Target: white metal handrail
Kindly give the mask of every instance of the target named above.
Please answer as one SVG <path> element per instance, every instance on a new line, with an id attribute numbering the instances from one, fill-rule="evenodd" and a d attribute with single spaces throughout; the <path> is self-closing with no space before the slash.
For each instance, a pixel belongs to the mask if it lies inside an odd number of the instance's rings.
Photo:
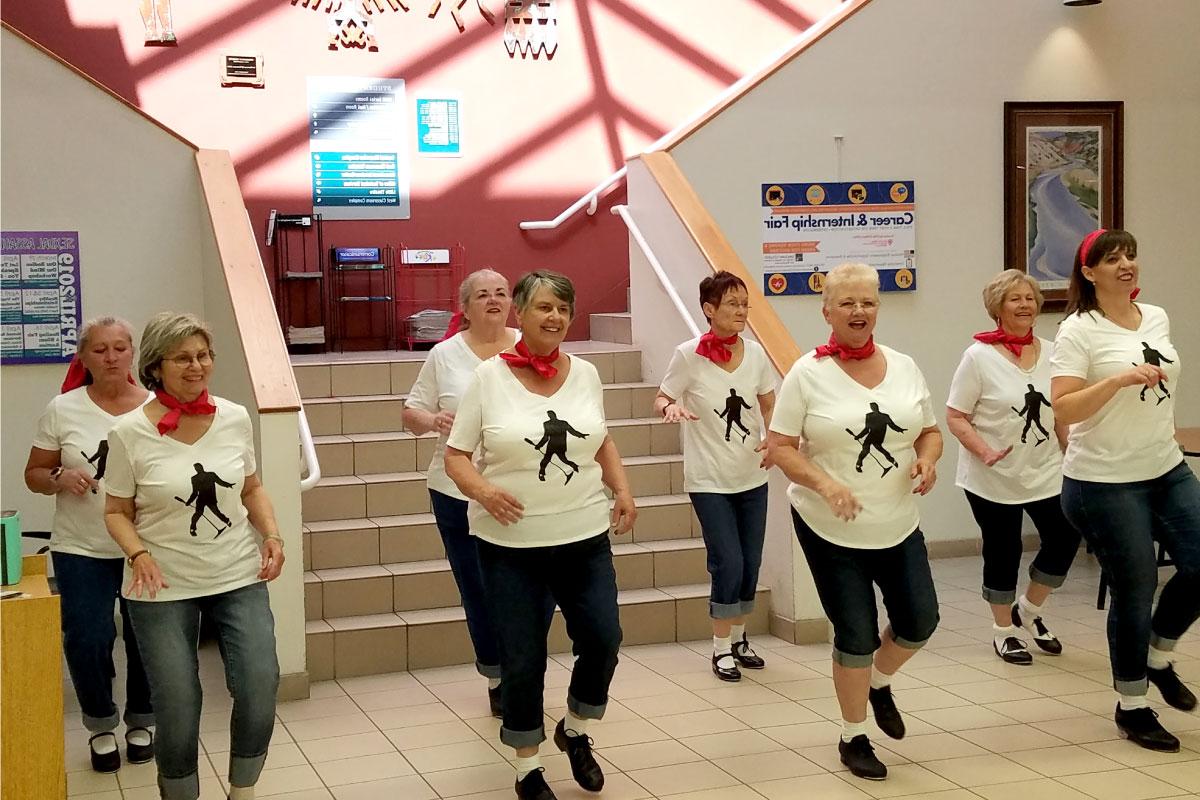
<path id="1" fill-rule="evenodd" d="M 302 404 L 298 414 L 300 441 L 304 466 L 307 474 L 300 482 L 301 492 L 307 491 L 315 486 L 321 479 L 320 467 L 307 417 Z"/>
<path id="2" fill-rule="evenodd" d="M 588 215 L 594 215 L 598 204 L 599 195 L 623 178 L 626 173 L 626 167 L 622 167 L 615 172 L 590 191 L 582 196 L 578 200 L 552 220 L 530 221 L 523 221 L 518 224 L 521 230 L 540 230 L 557 228 L 566 220 L 586 205 Z"/>
<path id="3" fill-rule="evenodd" d="M 666 275 L 665 271 L 645 239 L 637 224 L 633 219 L 626 205 L 617 205 L 612 207 L 611 212 L 622 219 L 653 269 L 661 284 L 694 337 L 700 336 L 700 331 L 694 319 Z"/>

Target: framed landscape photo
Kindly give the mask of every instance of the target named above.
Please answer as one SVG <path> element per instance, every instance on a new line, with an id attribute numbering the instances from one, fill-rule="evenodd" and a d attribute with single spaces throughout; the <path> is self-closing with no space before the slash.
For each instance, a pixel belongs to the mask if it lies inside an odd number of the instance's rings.
<path id="1" fill-rule="evenodd" d="M 1039 281 L 1046 298 L 1045 310 L 1063 310 L 1075 252 L 1084 236 L 1097 228 L 1122 228 L 1122 149 L 1123 103 L 1119 101 L 1090 102 L 1005 102 L 1004 107 L 1004 182 L 1005 266 L 1024 271 Z"/>

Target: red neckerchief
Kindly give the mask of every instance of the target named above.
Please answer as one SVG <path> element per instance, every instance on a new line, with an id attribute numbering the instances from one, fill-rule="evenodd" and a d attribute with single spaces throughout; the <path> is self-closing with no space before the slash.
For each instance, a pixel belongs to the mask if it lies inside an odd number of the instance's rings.
<path id="1" fill-rule="evenodd" d="M 549 379 L 554 378 L 559 370 L 552 364 L 559 358 L 559 348 L 555 348 L 552 352 L 544 356 L 533 354 L 522 339 L 515 344 L 516 354 L 506 353 L 500 353 L 500 358 L 513 367 L 530 367 L 542 377 Z"/>
<path id="2" fill-rule="evenodd" d="M 177 429 L 183 414 L 194 415 L 211 415 L 216 413 L 216 406 L 210 402 L 207 390 L 203 391 L 195 400 L 185 403 L 160 389 L 155 391 L 155 395 L 158 401 L 169 410 L 156 425 L 161 436 Z"/>
<path id="3" fill-rule="evenodd" d="M 995 330 L 977 333 L 972 337 L 976 340 L 986 344 L 1001 344 L 1018 358 L 1021 356 L 1023 347 L 1033 343 L 1034 337 L 1032 328 L 1025 336 L 1015 336 L 1003 330 L 999 324 Z"/>
<path id="4" fill-rule="evenodd" d="M 440 341 L 444 341 L 454 336 L 461 330 L 461 326 L 464 316 L 461 311 L 454 311 L 446 332 Z"/>
<path id="5" fill-rule="evenodd" d="M 93 382 L 89 372 L 83 364 L 79 356 L 75 355 L 69 365 L 68 369 L 61 386 L 60 393 L 65 393 Z M 133 376 L 130 373 L 127 377 L 128 382 L 136 386 Z"/>
<path id="6" fill-rule="evenodd" d="M 737 332 L 726 338 L 720 338 L 711 330 L 701 336 L 695 352 L 703 357 L 707 358 L 716 364 L 722 364 L 729 363 L 733 357 L 731 348 L 736 342 L 738 338 Z"/>
<path id="7" fill-rule="evenodd" d="M 1134 289 L 1130 294 L 1130 302 L 1134 301 L 1140 293 L 1140 287 Z"/>
<path id="8" fill-rule="evenodd" d="M 836 355 L 842 360 L 862 360 L 870 357 L 876 350 L 872 335 L 862 347 L 856 348 L 847 348 L 837 341 L 835 335 L 831 334 L 827 344 L 819 346 L 815 349 L 815 357 L 818 359 L 829 356 Z"/>

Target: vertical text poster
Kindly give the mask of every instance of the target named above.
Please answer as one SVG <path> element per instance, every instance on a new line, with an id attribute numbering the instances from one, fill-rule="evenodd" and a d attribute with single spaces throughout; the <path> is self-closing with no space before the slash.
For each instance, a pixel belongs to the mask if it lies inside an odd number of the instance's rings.
<path id="1" fill-rule="evenodd" d="M 0 359 L 6 364 L 60 363 L 70 361 L 76 350 L 81 317 L 80 271 L 78 233 L 74 231 L 4 231 L 0 237 Z"/>
<path id="2" fill-rule="evenodd" d="M 410 171 L 405 137 L 406 127 L 405 82 L 401 79 L 350 77 L 308 77 L 307 87 L 310 134 L 310 156 L 313 211 L 328 219 L 408 219 L 410 215 Z"/>
<path id="3" fill-rule="evenodd" d="M 416 97 L 417 151 L 419 155 L 429 157 L 460 157 L 462 153 L 461 135 L 460 98 L 456 95 L 449 93 L 430 93 Z"/>
<path id="4" fill-rule="evenodd" d="M 763 183 L 760 196 L 763 225 L 761 231 L 764 292 L 770 295 L 820 294 L 826 273 L 843 262 L 862 262 L 878 270 L 882 291 L 914 291 L 916 287 L 915 243 L 915 186 L 912 180 L 814 183 Z"/>

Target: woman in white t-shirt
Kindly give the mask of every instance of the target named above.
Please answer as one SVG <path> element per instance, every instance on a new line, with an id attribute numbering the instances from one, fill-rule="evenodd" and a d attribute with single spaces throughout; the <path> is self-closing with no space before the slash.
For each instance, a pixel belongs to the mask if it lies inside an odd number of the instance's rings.
<path id="1" fill-rule="evenodd" d="M 193 315 L 165 312 L 150 319 L 143 332 L 138 365 L 139 378 L 156 396 L 140 410 L 121 419 L 109 433 L 105 519 L 109 533 L 126 555 L 128 584 L 125 594 L 154 700 L 157 723 L 155 755 L 161 796 L 167 800 L 194 800 L 199 796 L 198 747 L 202 701 L 197 655 L 201 613 L 215 626 L 233 703 L 228 781 L 232 800 L 250 798 L 264 763 L 273 728 L 279 673 L 272 616 L 265 582 L 278 577 L 285 557 L 271 503 L 257 475 L 253 426 L 244 407 L 207 393 L 214 362 L 211 331 Z"/>
<path id="2" fill-rule="evenodd" d="M 1200 616 L 1200 483 L 1185 462 L 1174 437 L 1174 414 L 1181 358 L 1171 341 L 1168 316 L 1161 307 L 1134 302 L 1139 274 L 1136 239 L 1124 230 L 1100 230 L 1088 235 L 1078 248 L 1068 290 L 1068 315 L 1059 328 L 1052 359 L 1052 400 L 1057 420 L 1071 424 L 1064 464 L 1063 506 L 1068 518 L 1079 528 L 1100 562 L 1111 591 L 1108 632 L 1114 687 L 1120 696 L 1114 722 L 1126 737 L 1151 750 L 1178 751 L 1179 740 L 1162 728 L 1146 700 L 1148 684 L 1153 682 L 1169 705 L 1188 712 L 1196 707 L 1196 698 L 1176 674 L 1170 658 L 1177 642 Z M 1175 562 L 1175 572 L 1153 604 L 1159 580 L 1154 540 L 1160 541 Z"/>
<path id="3" fill-rule="evenodd" d="M 745 617 L 753 611 L 766 528 L 767 486 L 765 434 L 775 402 L 775 373 L 761 345 L 739 336 L 746 326 L 749 305 L 746 284 L 730 272 L 720 271 L 700 282 L 701 309 L 710 323 L 711 331 L 676 347 L 655 401 L 655 409 L 667 423 L 683 422 L 684 483 L 702 527 L 711 579 L 710 609 L 713 631 L 712 671 L 720 680 L 737 681 L 742 677 L 739 668 L 762 669 L 766 662 L 753 651 L 745 631 Z"/>
<path id="4" fill-rule="evenodd" d="M 947 406 L 947 427 L 960 443 L 956 485 L 963 489 L 983 537 L 983 572 L 982 595 L 993 611 L 993 651 L 1008 664 L 1029 665 L 1034 660 L 1025 642 L 1017 636 L 1018 627 L 1026 629 L 1041 650 L 1058 656 L 1063 647 L 1041 618 L 1041 607 L 1053 590 L 1062 585 L 1080 544 L 1080 533 L 1066 520 L 1061 507 L 1061 448 L 1066 446 L 1066 426 L 1055 422 L 1050 402 L 1050 343 L 1034 336 L 1033 329 L 1044 299 L 1037 281 L 1021 271 L 1009 268 L 992 279 L 983 290 L 984 307 L 997 325 L 996 329 L 974 335 L 976 340 L 965 352 L 951 384 Z M 1022 519 L 1026 512 L 1034 522 L 1042 544 L 1029 569 L 1030 584 L 1018 600 L 1016 592 L 1022 549 Z"/>
<path id="5" fill-rule="evenodd" d="M 882 781 L 888 771 L 875 755 L 865 731 L 866 706 L 871 703 L 877 725 L 891 738 L 903 738 L 906 729 L 891 693 L 891 677 L 932 635 L 938 623 L 938 605 L 914 496 L 931 491 L 942 446 L 926 381 L 911 357 L 873 342 L 879 304 L 879 279 L 875 270 L 864 264 L 842 264 L 828 273 L 823 292 L 823 315 L 833 330 L 829 342 L 800 357 L 783 380 L 768 439 L 770 457 L 789 477 L 793 523 L 824 609 L 834 628 L 833 679 L 844 723 L 839 748 L 842 762 L 858 777 Z M 881 643 L 873 585 L 879 585 L 890 622 Z"/>
<path id="6" fill-rule="evenodd" d="M 105 316 L 85 324 L 80 332 L 77 352 L 59 395 L 52 399 L 39 420 L 24 475 L 29 490 L 55 497 L 55 511 L 50 548 L 62 609 L 63 651 L 81 709 L 83 725 L 90 732 L 89 745 L 92 768 L 100 773 L 118 771 L 122 761 L 115 732 L 119 719 L 112 688 L 115 669 L 112 654 L 116 633 L 113 616 L 114 601 L 119 604 L 127 666 L 125 713 L 127 758 L 132 764 L 152 760 L 154 715 L 145 673 L 125 601 L 120 595 L 124 562 L 121 550 L 108 535 L 104 522 L 104 493 L 109 431 L 119 419 L 140 409 L 149 394 L 132 380 L 131 369 L 134 353 L 132 329 L 126 321 Z"/>
<path id="7" fill-rule="evenodd" d="M 637 511 L 618 452 L 607 431 L 601 382 L 594 365 L 559 351 L 575 312 L 574 287 L 565 276 L 541 269 L 522 277 L 513 291 L 521 335 L 513 348 L 479 366 L 459 405 L 446 448 L 445 471 L 469 501 L 468 518 L 477 543 L 484 585 L 493 614 L 503 679 L 501 741 L 516 749 L 516 795 L 527 800 L 551 800 L 554 796 L 542 776 L 537 747 L 544 740 L 543 701 L 547 624 L 545 605 L 548 592 L 561 608 L 576 658 L 567 695 L 567 712 L 554 731 L 555 746 L 567 753 L 575 780 L 587 791 L 599 791 L 605 781 L 587 735 L 589 721 L 603 717 L 621 638 L 616 582 L 608 533 L 626 534 L 632 527 Z M 603 486 L 612 490 L 616 502 L 611 511 Z"/>

